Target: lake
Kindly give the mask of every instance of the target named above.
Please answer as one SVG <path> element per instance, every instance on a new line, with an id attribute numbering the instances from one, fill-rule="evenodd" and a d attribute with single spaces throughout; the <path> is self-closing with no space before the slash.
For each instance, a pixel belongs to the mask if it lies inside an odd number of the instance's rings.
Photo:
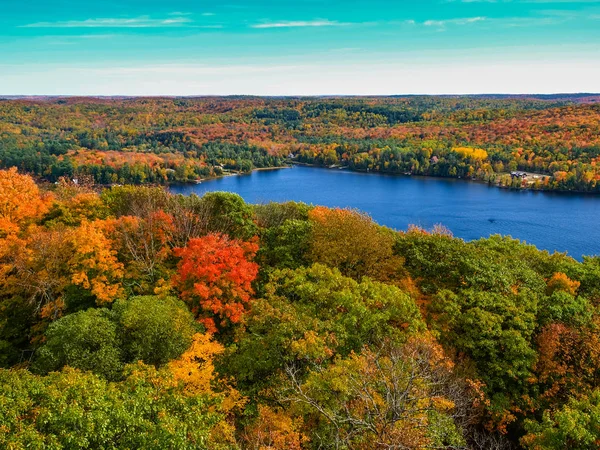
<path id="1" fill-rule="evenodd" d="M 505 190 L 479 183 L 461 180 L 359 173 L 340 170 L 296 166 L 290 169 L 256 171 L 248 175 L 230 176 L 195 184 L 171 186 L 171 192 L 201 195 L 210 191 L 225 191 L 238 193 L 249 203 L 283 202 L 291 200 L 333 207 L 351 207 L 367 212 L 380 224 L 404 231 L 411 223 L 428 229 L 439 223 L 450 229 L 456 237 L 472 240 L 495 234 L 509 235 L 546 250 L 565 252 L 579 260 L 584 255 L 600 255 L 600 197 L 591 195 Z"/>

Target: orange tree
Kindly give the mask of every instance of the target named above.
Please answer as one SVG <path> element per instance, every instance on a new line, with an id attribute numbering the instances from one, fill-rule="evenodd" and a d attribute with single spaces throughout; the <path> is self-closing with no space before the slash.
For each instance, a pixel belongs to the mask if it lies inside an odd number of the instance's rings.
<path id="1" fill-rule="evenodd" d="M 221 234 L 210 234 L 204 237 L 191 239 L 186 247 L 176 249 L 175 254 L 182 259 L 178 265 L 178 271 L 174 278 L 174 284 L 180 290 L 182 298 L 191 305 L 192 311 L 210 332 L 217 332 L 217 325 L 223 327 L 240 322 L 248 307 L 253 292 L 252 284 L 258 273 L 259 266 L 252 261 L 258 249 L 258 245 L 252 242 L 245 242 L 233 239 Z"/>

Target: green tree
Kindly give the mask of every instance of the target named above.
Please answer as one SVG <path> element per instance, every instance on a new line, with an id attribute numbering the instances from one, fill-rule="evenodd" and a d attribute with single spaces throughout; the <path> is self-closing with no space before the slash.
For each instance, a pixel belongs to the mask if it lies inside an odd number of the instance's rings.
<path id="1" fill-rule="evenodd" d="M 141 361 L 158 367 L 179 356 L 191 346 L 192 337 L 197 330 L 197 326 L 191 313 L 183 302 L 173 297 L 138 296 L 116 301 L 113 308 L 122 345 L 125 360 L 129 362 Z"/>
<path id="2" fill-rule="evenodd" d="M 272 273 L 269 283 L 265 285 L 263 298 L 256 300 L 246 320 L 246 332 L 240 332 L 228 355 L 222 363 L 222 370 L 234 375 L 248 390 L 258 389 L 278 376 L 278 372 L 288 363 L 295 362 L 304 368 L 315 362 L 325 362 L 337 355 L 347 355 L 353 351 L 359 351 L 365 344 L 378 343 L 386 339 L 396 342 L 404 340 L 408 335 L 425 329 L 419 311 L 412 299 L 396 287 L 365 279 L 361 283 L 341 275 L 339 271 L 316 263 L 312 267 L 293 270 L 278 270 Z"/>
<path id="3" fill-rule="evenodd" d="M 260 249 L 257 255 L 257 260 L 263 269 L 267 267 L 278 268 L 297 268 L 308 263 L 306 255 L 310 247 L 311 227 L 310 222 L 296 219 L 292 219 L 284 221 L 283 224 L 266 229 L 261 232 L 261 242 Z"/>
<path id="4" fill-rule="evenodd" d="M 137 365 L 128 368 L 125 380 L 121 382 L 109 382 L 96 375 L 69 368 L 43 377 L 34 375 L 24 370 L 0 370 L 0 447 L 10 449 L 40 448 L 57 449 L 121 449 L 125 448 L 164 449 L 225 449 L 234 447 L 211 439 L 211 434 L 224 418 L 218 399 L 203 395 L 187 396 L 182 385 L 175 383 L 168 372 L 155 370 L 152 366 Z"/>
<path id="5" fill-rule="evenodd" d="M 201 199 L 201 206 L 203 214 L 207 221 L 207 231 L 210 232 L 227 234 L 231 237 L 237 239 L 248 240 L 257 234 L 258 229 L 253 219 L 253 211 L 251 206 L 245 203 L 241 196 L 236 194 L 225 192 L 211 192 L 204 195 Z"/>
<path id="6" fill-rule="evenodd" d="M 91 371 L 110 380 L 114 380 L 120 378 L 123 365 L 123 357 L 119 335 L 112 313 L 106 309 L 89 309 L 65 316 L 50 325 L 46 333 L 46 342 L 38 351 L 33 367 L 37 372 L 46 373 L 59 370 L 65 365 L 86 371 Z"/>
<path id="7" fill-rule="evenodd" d="M 288 220 L 299 220 L 304 221 L 308 220 L 308 214 L 312 207 L 304 203 L 289 201 L 291 202 L 280 203 L 270 202 L 266 204 L 253 205 L 254 212 L 258 225 L 263 228 L 269 228 L 283 225 Z"/>
<path id="8" fill-rule="evenodd" d="M 429 307 L 430 321 L 432 328 L 439 333 L 440 341 L 448 348 L 452 348 L 470 358 L 476 366 L 478 376 L 486 385 L 486 391 L 492 401 L 491 410 L 501 411 L 508 407 L 512 401 L 519 399 L 529 386 L 528 379 L 532 374 L 536 353 L 532 343 L 536 324 L 537 298 L 526 291 L 516 295 L 503 295 L 495 293 L 473 290 L 464 290 L 457 294 L 445 290 L 438 293 L 431 302 Z"/>
<path id="9" fill-rule="evenodd" d="M 541 421 L 525 420 L 525 427 L 527 434 L 521 440 L 521 444 L 526 448 L 533 450 L 585 450 L 596 448 L 600 445 L 600 391 L 596 390 L 588 395 L 583 395 L 579 398 L 570 398 L 567 404 L 554 411 L 550 410 L 544 411 Z"/>

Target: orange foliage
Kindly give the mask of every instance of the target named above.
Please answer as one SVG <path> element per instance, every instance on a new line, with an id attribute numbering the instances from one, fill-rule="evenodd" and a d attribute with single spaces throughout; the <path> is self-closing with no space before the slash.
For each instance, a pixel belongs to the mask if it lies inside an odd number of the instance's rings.
<path id="1" fill-rule="evenodd" d="M 303 434 L 300 430 L 302 426 L 302 418 L 293 419 L 286 414 L 283 410 L 268 407 L 263 405 L 258 405 L 258 417 L 255 423 L 250 427 L 246 429 L 243 437 L 247 448 L 262 450 L 301 450 L 302 444 L 309 441 L 308 437 Z"/>
<path id="2" fill-rule="evenodd" d="M 104 235 L 105 221 L 90 222 L 84 220 L 81 225 L 72 232 L 71 241 L 74 251 L 70 264 L 72 273 L 71 282 L 88 290 L 96 297 L 97 304 L 109 303 L 116 299 L 121 293 L 121 286 L 120 281 L 123 275 L 123 265 L 116 259 L 116 253 L 112 248 L 111 241 Z"/>
<path id="3" fill-rule="evenodd" d="M 174 229 L 173 217 L 163 211 L 150 212 L 146 217 L 130 216 L 123 216 L 110 222 L 109 233 L 119 252 L 126 262 L 127 273 L 126 278 L 135 279 L 144 292 L 145 281 L 152 283 L 157 281 L 161 266 L 172 254 L 171 248 Z"/>
<path id="4" fill-rule="evenodd" d="M 578 330 L 568 327 L 563 324 L 553 323 L 543 328 L 537 339 L 539 357 L 536 366 L 539 383 L 544 387 L 542 391 L 545 398 L 566 397 L 574 392 L 579 393 L 596 384 L 600 362 L 600 334 L 597 330 L 598 322 L 591 330 Z"/>
<path id="5" fill-rule="evenodd" d="M 90 150 L 86 152 L 76 151 L 71 151 L 67 154 L 74 162 L 76 167 L 88 165 L 98 165 L 111 167 L 117 169 L 127 165 L 133 167 L 148 168 L 158 170 L 164 180 L 167 180 L 167 170 L 173 170 L 180 166 L 187 165 L 187 166 L 200 168 L 207 165 L 204 161 L 185 158 L 182 153 L 168 152 L 158 154 L 137 152 L 135 148 L 130 151 L 110 151 Z"/>
<path id="6" fill-rule="evenodd" d="M 250 301 L 253 290 L 251 285 L 258 273 L 259 266 L 251 261 L 258 249 L 258 245 L 252 242 L 245 242 L 231 239 L 225 235 L 219 234 L 210 234 L 204 237 L 191 239 L 186 247 L 176 249 L 175 254 L 182 259 L 178 266 L 178 273 L 174 278 L 175 285 L 180 289 L 182 298 L 190 304 L 195 315 L 204 323 L 208 330 L 212 332 L 216 331 L 215 318 L 219 318 L 221 326 L 240 323 Z"/>
<path id="7" fill-rule="evenodd" d="M 51 198 L 50 196 L 41 194 L 38 187 L 30 176 L 26 175 L 20 175 L 14 167 L 7 170 L 0 171 L 0 235 L 6 235 L 12 233 L 18 232 L 20 227 L 42 216 L 48 209 Z"/>
<path id="8" fill-rule="evenodd" d="M 84 220 L 78 228 L 60 228 L 50 229 L 34 226 L 28 228 L 28 234 L 21 239 L 13 235 L 1 240 L 3 244 L 0 265 L 0 287 L 6 292 L 25 296 L 33 305 L 42 318 L 58 319 L 65 305 L 63 297 L 66 288 L 70 285 L 78 286 L 90 292 L 99 305 L 111 302 L 121 294 L 121 278 L 123 274 L 123 266 L 117 259 L 111 243 L 104 233 L 104 221 L 91 222 Z"/>
<path id="9" fill-rule="evenodd" d="M 568 293 L 573 296 L 577 294 L 577 291 L 581 283 L 578 281 L 571 280 L 567 275 L 563 273 L 557 272 L 547 281 L 547 292 L 549 296 L 556 291 L 563 291 Z"/>

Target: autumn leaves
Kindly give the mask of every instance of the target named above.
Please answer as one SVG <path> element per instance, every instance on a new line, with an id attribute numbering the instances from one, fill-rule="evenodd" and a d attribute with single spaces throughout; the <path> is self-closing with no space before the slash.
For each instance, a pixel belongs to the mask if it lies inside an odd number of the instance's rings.
<path id="1" fill-rule="evenodd" d="M 453 237 L 441 227 L 396 232 L 380 226 L 360 212 L 294 203 L 249 205 L 232 193 L 210 193 L 201 198 L 171 195 L 161 188 L 120 186 L 97 193 L 83 186 L 64 180 L 47 193 L 13 169 L 0 175 L 0 366 L 0 402 L 9 413 L 0 416 L 0 447 L 42 447 L 50 441 L 58 448 L 88 448 L 285 449 L 468 448 L 588 449 L 599 439 L 596 416 L 599 409 L 600 325 L 600 262 L 590 257 L 580 263 L 562 254 L 550 255 L 511 239 L 497 236 L 468 243 Z"/>
<path id="2" fill-rule="evenodd" d="M 244 314 L 249 308 L 253 292 L 252 283 L 258 274 L 259 266 L 252 261 L 259 247 L 256 243 L 233 240 L 223 234 L 210 234 L 204 237 L 191 239 L 186 247 L 175 249 L 175 255 L 180 258 L 177 274 L 174 278 L 174 283 L 181 293 L 181 297 L 190 304 L 191 309 L 211 333 L 217 332 L 217 326 L 222 327 L 240 322 Z"/>

